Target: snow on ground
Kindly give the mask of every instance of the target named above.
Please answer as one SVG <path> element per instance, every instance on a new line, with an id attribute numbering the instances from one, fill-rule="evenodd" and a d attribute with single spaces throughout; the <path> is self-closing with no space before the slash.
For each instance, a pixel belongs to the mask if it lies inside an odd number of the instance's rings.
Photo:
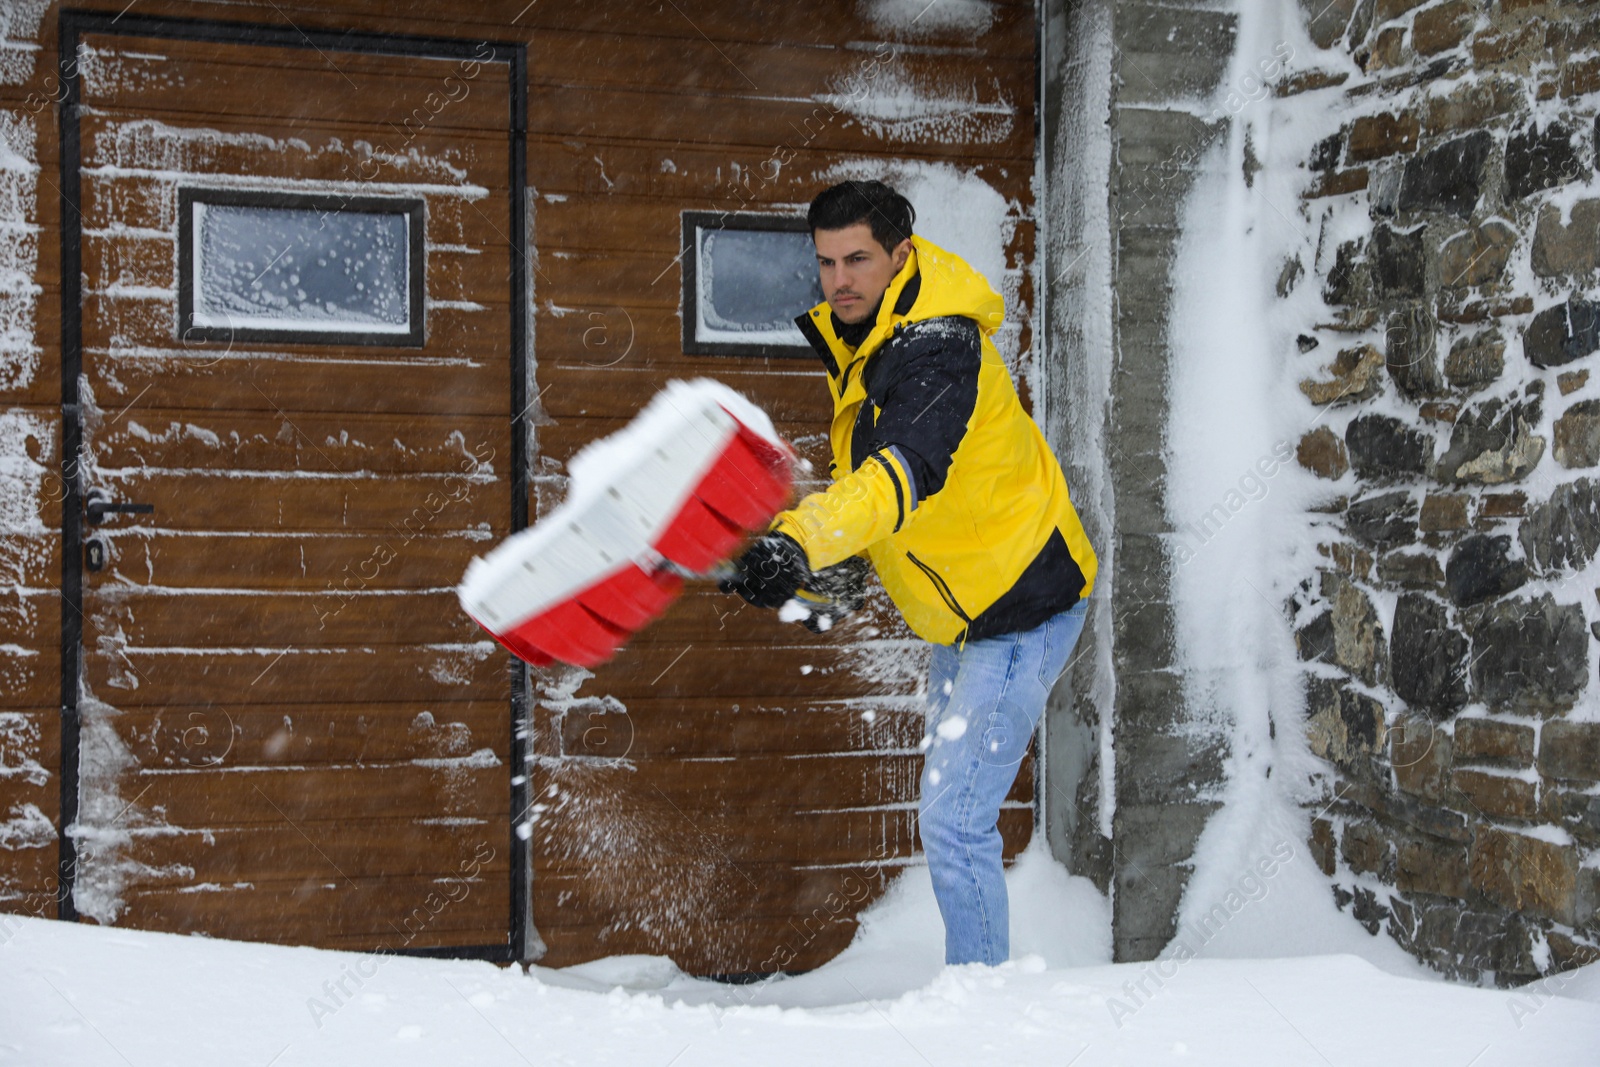
<path id="1" fill-rule="evenodd" d="M 290 948 L 0 916 L 0 1064 L 142 1067 L 329 1064 L 611 1065 L 681 1067 L 697 1064 L 1051 1065 L 1154 1064 L 1284 1065 L 1434 1064 L 1457 1067 L 1533 1062 L 1545 1067 L 1594 1063 L 1600 1043 L 1600 968 L 1591 968 L 1547 989 L 1504 993 L 1391 974 L 1350 953 L 1243 961 L 1208 957 L 1221 935 L 1190 961 L 1110 965 L 1109 907 L 1095 888 L 1033 849 L 1010 871 L 1015 958 L 1000 968 L 942 967 L 942 931 L 925 867 L 912 867 L 865 917 L 857 940 L 833 962 L 812 973 L 745 987 L 690 979 L 661 957 L 619 957 L 558 971 Z M 1325 897 L 1295 891 L 1292 859 L 1225 929 L 1299 950 L 1326 918 L 1301 908 Z M 1301 929 L 1301 943 L 1269 938 Z"/>

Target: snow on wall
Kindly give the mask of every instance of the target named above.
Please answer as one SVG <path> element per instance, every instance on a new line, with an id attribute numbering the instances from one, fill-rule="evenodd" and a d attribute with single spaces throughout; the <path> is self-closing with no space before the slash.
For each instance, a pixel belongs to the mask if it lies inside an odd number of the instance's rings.
<path id="1" fill-rule="evenodd" d="M 861 83 L 842 79 L 832 92 L 814 96 L 817 102 L 852 116 L 867 132 L 885 141 L 912 144 L 935 142 L 993 144 L 1006 140 L 1015 129 L 1016 111 L 1011 101 L 1003 95 L 986 101 L 971 82 L 932 84 L 911 77 L 904 70 L 891 69 L 876 73 L 870 83 L 870 92 L 859 92 Z"/>
<path id="2" fill-rule="evenodd" d="M 1309 835 L 1299 793 L 1318 767 L 1300 728 L 1304 698 L 1290 621 L 1282 608 L 1297 582 L 1319 559 L 1308 509 L 1320 496 L 1312 476 L 1294 463 L 1293 445 L 1319 415 L 1299 391 L 1292 361 L 1298 324 L 1316 319 L 1317 287 L 1301 284 L 1285 299 L 1275 294 L 1278 271 L 1292 257 L 1308 267 L 1317 255 L 1316 233 L 1300 198 L 1308 174 L 1295 165 L 1340 121 L 1292 100 L 1235 96 L 1227 135 L 1208 148 L 1181 217 L 1183 234 L 1174 266 L 1168 510 L 1178 652 L 1185 671 L 1186 700 L 1197 728 L 1221 731 L 1228 739 L 1224 783 L 1213 797 L 1222 804 L 1201 835 L 1178 919 L 1187 929 L 1236 889 L 1238 879 L 1266 855 L 1282 860 L 1301 899 L 1332 914 L 1332 904 L 1303 844 Z M 1260 75 L 1258 64 L 1285 41 L 1302 57 L 1315 53 L 1292 5 L 1240 5 L 1236 52 L 1218 95 Z M 1188 532 L 1218 504 L 1230 515 L 1217 536 L 1203 541 Z M 1290 937 L 1323 937 L 1308 917 L 1279 917 Z M 1246 141 L 1254 161 L 1265 161 L 1246 183 Z"/>
<path id="3" fill-rule="evenodd" d="M 43 18 L 50 5 L 50 0 L 7 0 L 0 8 L 0 85 L 23 85 L 32 77 L 40 49 L 37 39 Z"/>
<path id="4" fill-rule="evenodd" d="M 139 762 L 119 738 L 112 722 L 120 711 L 94 696 L 86 681 L 80 681 L 79 710 L 80 719 L 79 808 L 77 819 L 64 830 L 76 845 L 77 864 L 73 888 L 74 903 L 79 914 L 102 924 L 114 924 L 126 905 L 123 893 L 141 878 L 169 875 L 191 880 L 196 872 L 185 864 L 156 869 L 127 855 L 135 833 L 175 832 L 152 812 L 139 804 L 140 792 L 126 799 L 121 791 Z"/>
<path id="5" fill-rule="evenodd" d="M 35 280 L 40 229 L 35 222 L 37 210 L 37 188 L 40 169 L 37 162 L 35 118 L 22 112 L 0 110 L 0 391 L 7 392 L 23 389 L 32 383 L 39 367 L 42 352 L 35 338 L 37 300 L 42 290 Z"/>
<path id="6" fill-rule="evenodd" d="M 1110 205 L 1106 195 L 1111 179 L 1112 140 L 1109 126 L 1113 52 L 1111 11 L 1106 4 L 1072 5 L 1065 25 L 1053 23 L 1045 29 L 1048 36 L 1064 35 L 1061 45 L 1050 42 L 1049 60 L 1063 62 L 1061 125 L 1048 136 L 1055 138 L 1052 173 L 1035 177 L 1040 233 L 1033 291 L 1045 297 L 1042 364 L 1047 365 L 1050 388 L 1035 390 L 1035 415 L 1066 469 L 1072 498 L 1105 574 L 1116 574 L 1115 501 L 1106 450 L 1114 351 Z M 1096 711 L 1100 776 L 1097 832 L 1110 839 L 1115 806 L 1114 718 L 1116 682 L 1113 660 L 1112 612 L 1091 612 L 1083 642 L 1093 641 L 1094 655 L 1087 680 L 1081 669 L 1073 677 L 1084 689 L 1078 698 Z M 1076 776 L 1063 766 L 1060 782 L 1075 782 Z M 1050 723 L 1047 715 L 1044 735 L 1047 753 Z"/>
<path id="7" fill-rule="evenodd" d="M 858 14 L 879 30 L 903 36 L 915 37 L 946 30 L 955 30 L 972 37 L 980 36 L 988 31 L 994 16 L 993 4 L 987 0 L 862 0 L 858 5 Z"/>

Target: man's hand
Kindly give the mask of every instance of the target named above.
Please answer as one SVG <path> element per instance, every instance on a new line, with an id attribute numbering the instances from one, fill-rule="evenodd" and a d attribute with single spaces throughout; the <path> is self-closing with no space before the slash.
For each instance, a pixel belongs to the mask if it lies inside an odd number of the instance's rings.
<path id="1" fill-rule="evenodd" d="M 809 614 L 799 620 L 810 632 L 820 634 L 831 628 L 839 619 L 861 608 L 865 600 L 865 581 L 871 565 L 865 557 L 853 556 L 841 562 L 814 572 L 805 584 L 798 602 L 810 610 Z"/>
<path id="2" fill-rule="evenodd" d="M 726 593 L 736 593 L 757 607 L 775 609 L 791 599 L 799 588 L 813 577 L 804 550 L 794 539 L 783 533 L 768 533 L 755 542 L 739 560 L 740 576 L 719 582 L 719 589 Z"/>

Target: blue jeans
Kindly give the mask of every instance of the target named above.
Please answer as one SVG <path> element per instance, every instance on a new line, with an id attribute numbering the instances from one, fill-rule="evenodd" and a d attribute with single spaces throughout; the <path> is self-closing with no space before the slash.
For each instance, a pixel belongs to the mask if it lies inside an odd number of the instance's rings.
<path id="1" fill-rule="evenodd" d="M 945 928 L 946 964 L 978 962 L 995 965 L 1009 959 L 1009 909 L 1002 864 L 1002 839 L 997 827 L 1000 805 L 1013 784 L 1052 687 L 1065 668 L 1085 622 L 1086 599 L 1031 630 L 967 642 L 963 650 L 951 645 L 934 645 L 929 675 L 924 764 L 920 788 L 919 832 Z"/>

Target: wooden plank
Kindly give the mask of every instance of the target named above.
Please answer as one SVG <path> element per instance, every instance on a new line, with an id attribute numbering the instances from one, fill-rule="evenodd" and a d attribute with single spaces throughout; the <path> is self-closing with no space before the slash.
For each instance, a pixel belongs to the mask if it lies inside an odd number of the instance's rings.
<path id="1" fill-rule="evenodd" d="M 118 471 L 99 471 L 99 484 L 110 491 L 112 499 L 152 504 L 154 514 L 106 516 L 107 530 L 150 525 L 166 530 L 261 531 L 355 530 L 436 532 L 501 527 L 502 533 L 509 502 L 508 479 L 462 474 L 407 474 L 221 471 L 148 468 L 128 468 Z"/>
<path id="2" fill-rule="evenodd" d="M 822 0 L 793 9 L 718 7 L 710 19 L 699 11 L 694 18 L 672 5 L 595 4 L 542 7 L 524 10 L 521 0 L 497 0 L 470 11 L 446 6 L 407 12 L 407 26 L 433 26 L 432 32 L 460 36 L 468 30 L 491 39 L 518 38 L 544 30 L 559 29 L 607 35 L 638 35 L 696 41 L 707 35 L 720 44 L 743 42 L 779 42 L 795 46 L 816 46 L 893 37 L 891 26 L 877 26 L 862 17 L 859 8 L 845 0 Z M 912 32 L 917 43 L 931 47 L 981 48 L 986 53 L 1025 56 L 1033 53 L 1034 17 L 1032 5 L 1009 2 L 993 3 L 990 20 L 977 31 L 965 19 L 919 26 Z M 351 25 L 387 25 L 390 9 L 377 0 L 329 0 L 325 3 L 297 0 L 281 6 L 299 25 L 338 29 Z M 152 10 L 192 10 L 200 6 L 160 1 Z M 97 0 L 90 6 L 115 11 L 114 0 Z"/>
<path id="3" fill-rule="evenodd" d="M 492 363 L 477 355 L 452 360 L 418 355 L 391 358 L 366 352 L 285 355 L 236 348 L 220 358 L 213 352 L 114 356 L 87 354 L 93 399 L 111 417 L 135 403 L 153 408 L 252 411 L 362 411 L 387 414 L 464 415 L 509 415 L 508 340 L 478 349 L 494 358 Z M 506 322 L 495 320 L 495 330 L 508 332 Z M 85 314 L 86 333 L 92 320 Z"/>
<path id="4" fill-rule="evenodd" d="M 16 586 L 0 587 L 0 646 L 10 646 L 35 652 L 59 649 L 60 638 L 61 595 L 56 589 L 26 589 Z"/>
<path id="5" fill-rule="evenodd" d="M 341 700 L 356 703 L 381 703 L 400 700 L 509 700 L 509 655 L 488 640 L 461 645 L 433 646 L 380 645 L 364 648 L 199 649 L 191 650 L 121 648 L 113 653 L 85 650 L 85 676 L 92 691 L 118 708 L 157 707 L 192 703 L 198 696 L 221 705 L 266 702 L 325 704 L 333 693 Z M 48 688 L 41 684 L 32 694 L 36 697 Z"/>
<path id="6" fill-rule="evenodd" d="M 239 826 L 208 826 L 204 831 L 135 833 L 123 854 L 145 866 L 130 888 L 143 892 L 158 888 L 246 883 L 260 885 L 286 881 L 324 880 L 361 882 L 369 879 L 460 876 L 463 862 L 483 857 L 476 865 L 483 878 L 510 880 L 510 817 L 503 811 L 468 820 L 435 817 L 433 821 L 393 819 L 318 821 Z"/>
<path id="7" fill-rule="evenodd" d="M 725 869 L 748 873 L 755 879 L 754 869 L 777 865 L 831 867 L 836 873 L 902 863 L 920 853 L 915 807 L 860 811 L 828 811 L 784 815 L 778 814 L 755 827 L 745 814 L 695 813 L 696 824 L 705 834 L 699 851 Z M 562 848 L 552 833 L 535 835 L 535 876 L 602 880 L 613 877 L 627 883 L 642 876 L 639 866 L 624 870 L 632 858 L 622 852 L 596 856 Z M 1032 832 L 1033 812 L 1026 806 L 1003 807 L 998 816 L 1007 860 L 1025 848 Z M 691 856 L 663 857 L 664 862 L 682 866 Z M 617 812 L 619 819 L 635 819 L 637 812 L 625 809 Z M 575 892 L 574 899 L 596 893 L 593 888 Z"/>
<path id="8" fill-rule="evenodd" d="M 49 818 L 55 819 L 59 812 L 56 778 L 59 772 L 60 744 L 60 714 L 59 703 L 46 706 L 20 707 L 0 711 L 0 794 L 0 817 L 20 805 L 34 804 Z"/>
<path id="9" fill-rule="evenodd" d="M 629 419 L 620 417 L 605 418 L 569 417 L 541 423 L 533 428 L 537 457 L 565 465 L 580 448 L 593 441 L 616 432 L 628 424 Z M 775 429 L 803 459 L 812 464 L 811 475 L 825 479 L 832 452 L 827 439 L 827 427 L 816 423 L 781 421 L 774 423 Z"/>
<path id="10" fill-rule="evenodd" d="M 562 134 L 703 146 L 724 145 L 766 151 L 783 144 L 806 144 L 818 150 L 846 154 L 879 154 L 886 148 L 875 121 L 868 125 L 837 105 L 788 96 L 749 98 L 682 92 L 673 97 L 670 113 L 659 108 L 660 92 L 646 88 L 634 89 L 553 86 L 541 87 L 530 95 L 529 133 L 551 137 Z M 977 158 L 1027 163 L 1033 152 L 1033 111 L 1017 106 L 1014 86 L 1010 96 L 999 95 L 993 85 L 961 87 L 978 98 L 971 103 L 948 101 L 948 111 L 927 126 L 907 126 L 902 140 L 923 158 L 961 163 Z M 986 116 L 982 119 L 966 119 L 975 109 Z"/>
<path id="11" fill-rule="evenodd" d="M 914 695 L 920 692 L 925 672 L 925 655 L 920 642 L 876 642 L 844 647 L 810 644 L 777 645 L 745 644 L 699 645 L 629 644 L 613 660 L 594 669 L 594 677 L 586 680 L 576 694 L 580 696 L 606 694 L 626 702 L 640 697 L 672 698 L 712 696 L 735 699 L 783 696 L 802 701 L 875 695 Z"/>
<path id="12" fill-rule="evenodd" d="M 503 752 L 496 763 L 481 767 L 462 762 L 433 767 L 411 763 L 316 766 L 304 768 L 205 769 L 131 770 L 118 780 L 118 795 L 138 798 L 136 811 L 159 811 L 164 825 L 201 831 L 211 828 L 286 823 L 292 827 L 320 820 L 342 826 L 378 819 L 411 820 L 450 817 L 485 817 L 508 812 L 510 791 Z M 314 851 L 309 841 L 304 849 Z"/>
<path id="13" fill-rule="evenodd" d="M 175 306 L 166 300 L 90 293 L 84 299 L 85 358 L 92 364 L 95 357 L 124 360 L 165 359 L 180 368 L 207 367 L 230 358 L 251 359 L 264 363 L 285 360 L 343 357 L 356 362 L 391 360 L 402 369 L 427 362 L 427 353 L 489 365 L 508 365 L 511 352 L 508 305 L 479 301 L 481 309 L 435 304 L 424 309 L 427 349 L 375 346 L 296 345 L 235 340 L 207 341 L 179 336 Z"/>
<path id="14" fill-rule="evenodd" d="M 433 244 L 461 244 L 479 248 L 510 246 L 506 178 L 510 171 L 492 167 L 481 171 L 477 189 L 461 190 L 462 180 L 447 184 L 429 173 L 383 170 L 366 182 L 358 176 L 372 171 L 370 165 L 362 169 L 367 157 L 354 157 L 329 170 L 329 176 L 310 188 L 333 195 L 421 197 L 426 202 L 427 240 Z M 211 183 L 278 189 L 295 175 L 288 167 L 283 175 L 260 174 L 262 164 L 241 161 L 228 166 L 202 156 L 185 171 L 146 173 L 136 170 L 86 168 L 82 176 L 81 202 L 85 230 L 90 233 L 118 224 L 139 230 L 176 234 L 178 183 L 203 184 L 206 176 L 251 175 L 250 180 Z M 213 133 L 209 128 L 194 131 L 197 135 Z M 294 150 L 285 145 L 285 155 Z"/>
<path id="15" fill-rule="evenodd" d="M 1003 58 L 976 48 L 928 54 L 884 41 L 850 47 L 795 47 L 789 44 L 737 43 L 718 45 L 708 37 L 671 37 L 550 29 L 530 35 L 528 64 L 530 85 L 535 91 L 547 87 L 655 88 L 665 94 L 700 93 L 762 97 L 778 93 L 789 98 L 881 92 L 904 79 L 919 86 L 1000 83 L 1015 93 L 1018 108 L 1031 109 L 1032 54 Z"/>
<path id="16" fill-rule="evenodd" d="M 109 721 L 112 728 L 140 766 L 149 768 L 296 767 L 323 764 L 375 764 L 468 756 L 486 746 L 502 756 L 509 751 L 510 709 L 506 701 L 447 701 L 425 702 L 395 700 L 378 704 L 269 704 L 235 705 L 195 704 L 126 709 Z"/>
<path id="17" fill-rule="evenodd" d="M 91 577 L 88 588 L 111 604 L 124 594 L 147 586 L 198 589 L 247 589 L 256 587 L 313 592 L 323 598 L 306 607 L 318 620 L 351 609 L 351 596 L 360 591 L 432 589 L 441 592 L 452 590 L 472 558 L 489 550 L 497 534 L 413 535 L 408 531 L 375 533 L 181 533 L 134 527 L 98 534 L 112 542 L 117 569 Z M 53 574 L 41 578 L 39 585 L 59 579 L 59 562 Z M 497 520 L 495 531 L 505 530 Z"/>
<path id="18" fill-rule="evenodd" d="M 275 882 L 201 892 L 167 889 L 129 892 L 117 925 L 139 929 L 299 945 L 332 945 L 335 937 L 340 948 L 398 949 L 507 942 L 510 908 L 508 880 L 499 879 L 441 884 L 430 878 L 387 878 L 346 882 L 334 877 Z M 461 897 L 452 903 L 445 892 Z M 439 901 L 436 912 L 429 901 Z"/>
<path id="19" fill-rule="evenodd" d="M 824 384 L 818 378 L 820 368 L 791 371 L 740 368 L 716 357 L 685 357 L 684 364 L 667 369 L 660 366 L 634 369 L 625 365 L 601 369 L 539 366 L 536 377 L 541 394 L 540 401 L 548 415 L 557 419 L 580 416 L 628 420 L 671 379 L 709 375 L 746 396 L 777 421 L 807 422 L 824 427 L 831 416 L 831 404 Z"/>
<path id="20" fill-rule="evenodd" d="M 339 52 L 337 62 L 328 52 L 315 49 L 86 34 L 82 42 L 91 51 L 82 64 L 81 95 L 86 106 L 227 116 L 237 119 L 298 119 L 310 112 L 320 118 L 402 130 L 408 120 L 413 128 L 506 130 L 509 119 L 509 88 L 506 77 L 490 77 L 497 69 L 479 62 Z"/>
<path id="21" fill-rule="evenodd" d="M 561 137 L 532 137 L 529 146 L 530 184 L 541 192 L 535 210 L 580 197 L 653 197 L 674 201 L 681 209 L 718 212 L 771 211 L 796 215 L 822 187 L 836 180 L 839 155 L 790 144 L 771 144 L 741 150 L 737 145 L 702 148 L 687 144 L 573 137 L 569 134 Z M 1002 160 L 973 159 L 961 162 L 960 170 L 982 180 L 1006 198 L 1032 210 L 1031 164 Z M 894 159 L 917 160 L 917 146 L 908 144 L 895 152 Z"/>
<path id="22" fill-rule="evenodd" d="M 560 743 L 559 754 L 577 758 L 652 760 L 686 757 L 813 754 L 884 751 L 916 752 L 923 733 L 924 715 L 919 697 L 874 707 L 870 699 L 849 698 L 833 702 L 771 697 L 736 702 L 707 698 L 635 699 L 625 706 L 600 700 L 563 709 L 538 723 L 539 732 L 550 731 Z"/>
<path id="23" fill-rule="evenodd" d="M 29 533 L 12 530 L 0 533 L 0 581 L 9 586 L 18 586 L 30 591 L 59 589 L 61 572 L 60 533 Z M 53 506 L 59 524 L 59 503 Z"/>
<path id="24" fill-rule="evenodd" d="M 458 643 L 479 640 L 484 632 L 463 612 L 452 589 L 402 595 L 361 591 L 339 596 L 315 592 L 244 595 L 224 591 L 162 590 L 146 591 L 135 588 L 97 597 L 93 620 L 98 629 L 120 633 L 130 644 L 145 647 L 229 647 L 248 641 L 271 647 Z M 257 584 L 270 585 L 271 575 L 263 575 Z"/>
<path id="25" fill-rule="evenodd" d="M 394 415 L 359 412 L 243 412 L 220 410 L 155 410 L 142 402 L 116 422 L 97 427 L 92 443 L 97 469 L 154 468 L 203 468 L 327 472 L 369 472 L 389 474 L 459 474 L 488 464 L 487 473 L 510 464 L 510 420 L 501 416 Z"/>

